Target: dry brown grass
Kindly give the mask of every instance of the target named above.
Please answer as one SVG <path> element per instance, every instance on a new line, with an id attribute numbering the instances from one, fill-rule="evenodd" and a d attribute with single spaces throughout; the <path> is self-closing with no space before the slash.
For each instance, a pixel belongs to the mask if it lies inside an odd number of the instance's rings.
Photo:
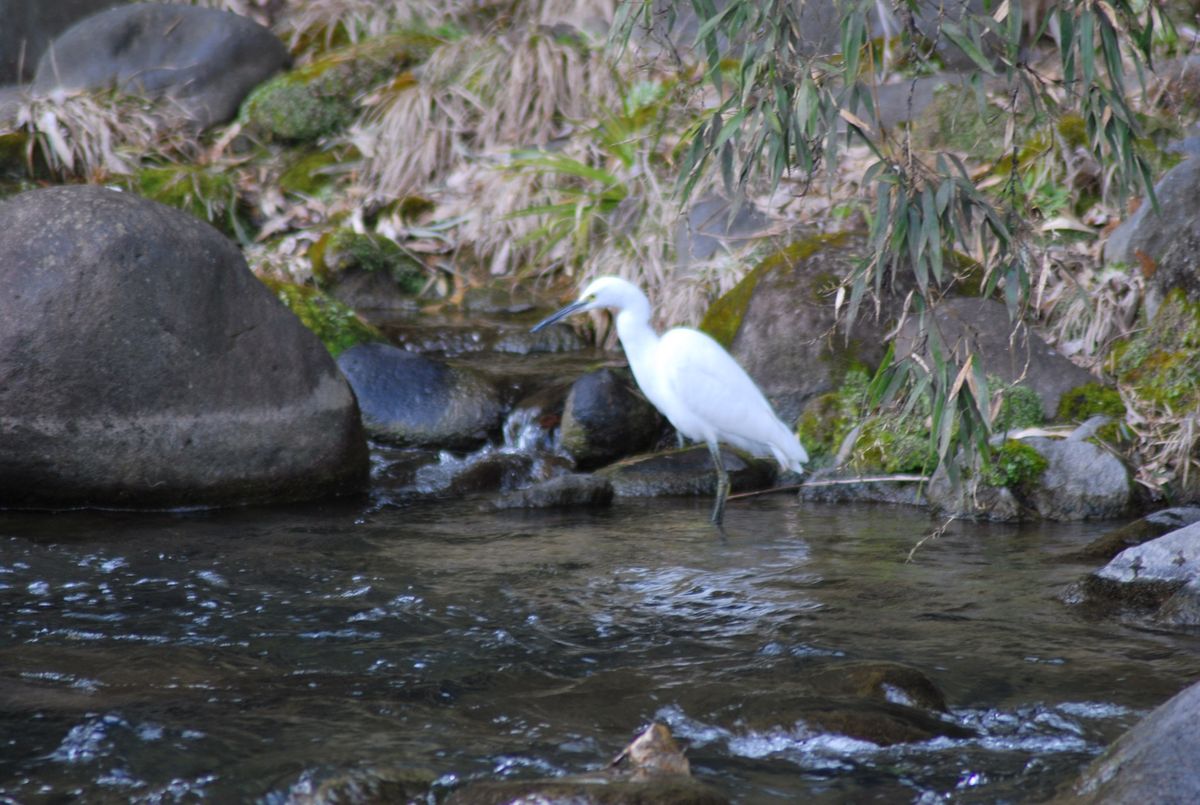
<path id="1" fill-rule="evenodd" d="M 111 93 L 73 92 L 55 94 L 42 98 L 27 97 L 20 104 L 14 119 L 7 124 L 0 123 L 0 133 L 22 133 L 28 136 L 28 162 L 42 162 L 59 179 L 77 178 L 93 182 L 103 181 L 113 176 L 134 173 L 143 158 L 156 154 L 193 154 L 197 152 L 192 127 L 183 113 L 171 106 L 169 101 L 153 104 L 139 98 Z"/>

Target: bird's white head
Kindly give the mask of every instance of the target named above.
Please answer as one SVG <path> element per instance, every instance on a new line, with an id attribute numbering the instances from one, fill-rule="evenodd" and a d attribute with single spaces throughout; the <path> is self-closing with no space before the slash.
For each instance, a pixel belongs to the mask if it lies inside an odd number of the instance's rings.
<path id="1" fill-rule="evenodd" d="M 631 310 L 643 315 L 648 320 L 650 309 L 647 297 L 637 286 L 621 278 L 613 276 L 605 276 L 592 281 L 583 291 L 578 299 L 540 322 L 531 329 L 535 332 L 574 313 L 602 308 L 609 308 L 621 311 Z"/>

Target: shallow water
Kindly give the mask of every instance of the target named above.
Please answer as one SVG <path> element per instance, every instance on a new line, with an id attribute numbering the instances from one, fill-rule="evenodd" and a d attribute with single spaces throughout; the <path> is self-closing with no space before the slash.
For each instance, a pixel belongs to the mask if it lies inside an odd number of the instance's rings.
<path id="1" fill-rule="evenodd" d="M 1056 600 L 1055 594 L 1089 568 L 1063 558 L 1112 524 L 1008 526 L 960 523 L 922 545 L 911 564 L 905 556 L 936 524 L 920 511 L 889 507 L 801 506 L 788 494 L 731 503 L 725 539 L 706 525 L 707 500 L 619 501 L 608 510 L 484 513 L 471 501 L 389 505 L 360 501 L 312 506 L 185 514 L 0 514 L 0 801 L 276 801 L 333 771 L 365 767 L 419 767 L 438 776 L 437 795 L 472 780 L 581 772 L 601 765 L 652 719 L 664 720 L 686 747 L 695 774 L 742 803 L 877 801 L 1028 801 L 1050 793 L 1143 713 L 1187 685 L 1200 665 L 1198 642 L 1110 620 L 1088 621 Z M 764 730 L 729 722 L 725 715 L 738 702 L 767 699 L 807 668 L 856 660 L 898 661 L 920 668 L 945 692 L 953 720 L 979 734 L 886 747 L 809 730 L 801 723 Z"/>

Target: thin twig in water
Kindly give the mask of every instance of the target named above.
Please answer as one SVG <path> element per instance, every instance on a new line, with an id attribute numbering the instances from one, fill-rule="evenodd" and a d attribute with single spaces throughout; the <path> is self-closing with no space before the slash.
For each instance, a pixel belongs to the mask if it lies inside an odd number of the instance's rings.
<path id="1" fill-rule="evenodd" d="M 926 541 L 940 537 L 956 518 L 952 516 L 945 521 L 942 525 L 934 529 L 928 534 L 920 539 L 911 549 L 906 559 L 905 563 L 912 563 L 916 553 Z"/>

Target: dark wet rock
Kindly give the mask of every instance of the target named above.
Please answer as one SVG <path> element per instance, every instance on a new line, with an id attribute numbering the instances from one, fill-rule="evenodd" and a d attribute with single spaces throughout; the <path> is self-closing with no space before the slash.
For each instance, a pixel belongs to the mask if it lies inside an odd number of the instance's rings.
<path id="1" fill-rule="evenodd" d="M 656 409 L 644 397 L 628 373 L 602 368 L 586 374 L 574 382 L 565 400 L 561 424 L 560 441 L 562 449 L 572 456 L 581 469 L 596 468 L 617 459 L 652 447 L 659 439 L 664 423 Z"/>
<path id="2" fill-rule="evenodd" d="M 887 702 L 939 712 L 948 712 L 944 694 L 923 672 L 914 667 L 895 662 L 862 660 L 864 661 L 832 662 L 826 666 L 805 674 L 805 679 L 821 694 Z"/>
<path id="3" fill-rule="evenodd" d="M 1127 525 L 1115 529 L 1087 545 L 1076 554 L 1080 559 L 1091 560 L 1108 561 L 1125 549 L 1137 546 L 1176 530 L 1200 521 L 1200 507 L 1172 507 L 1155 512 Z"/>
<path id="4" fill-rule="evenodd" d="M 933 510 L 942 516 L 1008 522 L 1035 518 L 1035 513 L 1023 504 L 1010 489 L 982 484 L 975 486 L 965 482 L 954 484 L 943 467 L 939 466 L 932 476 L 926 491 L 926 498 Z"/>
<path id="5" fill-rule="evenodd" d="M 1191 302 L 1200 301 L 1200 280 L 1196 270 L 1195 254 L 1200 253 L 1200 160 L 1189 158 L 1167 172 L 1154 186 L 1159 206 L 1157 210 L 1145 199 L 1137 211 L 1110 234 L 1104 248 L 1105 261 L 1110 264 L 1125 264 L 1139 269 L 1147 278 L 1146 318 L 1152 318 L 1165 294 L 1175 288 L 1182 288 Z"/>
<path id="6" fill-rule="evenodd" d="M 865 246 L 860 239 L 844 236 L 822 236 L 799 241 L 764 261 L 709 308 L 700 326 L 729 350 L 759 385 L 785 422 L 795 422 L 807 402 L 838 387 L 852 366 L 876 367 L 883 356 L 890 315 L 885 311 L 882 322 L 864 313 L 854 325 L 848 342 L 836 319 L 832 302 L 837 283 L 851 271 Z"/>
<path id="7" fill-rule="evenodd" d="M 454 474 L 445 493 L 456 497 L 511 490 L 529 484 L 534 461 L 533 457 L 525 453 L 491 452 L 471 461 L 461 470 Z"/>
<path id="8" fill-rule="evenodd" d="M 926 502 L 924 491 L 927 481 L 899 480 L 859 480 L 852 476 L 820 475 L 801 485 L 797 493 L 804 502 L 829 503 L 882 503 L 923 506 Z"/>
<path id="9" fill-rule="evenodd" d="M 52 39 L 77 21 L 99 11 L 122 4 L 125 0 L 55 0 L 51 3 L 44 0 L 0 0 L 0 69 L 0 85 L 24 83 L 32 79 L 38 60 Z"/>
<path id="10" fill-rule="evenodd" d="M 184 213 L 132 195 L 93 186 L 69 186 L 30 191 L 0 205 L 0 411 L 0 503 L 10 506 L 186 506 L 300 499 L 362 488 L 368 469 L 366 444 L 353 395 L 323 345 L 251 275 L 238 249 L 209 226 Z"/>
<path id="11" fill-rule="evenodd" d="M 975 353 L 987 374 L 997 376 L 1007 383 L 1020 380 L 1020 384 L 1036 391 L 1042 399 L 1045 416 L 1050 420 L 1055 417 L 1062 395 L 1095 380 L 1089 373 L 1060 354 L 1023 323 L 1014 325 L 1004 304 L 992 299 L 961 297 L 944 299 L 935 308 L 932 317 L 946 347 L 960 365 L 970 351 Z M 913 352 L 919 324 L 910 318 L 895 337 L 896 357 L 899 361 Z"/>
<path id="12" fill-rule="evenodd" d="M 437 776 L 429 770 L 398 767 L 367 767 L 316 774 L 307 773 L 280 798 L 268 797 L 265 801 L 288 805 L 393 805 L 397 803 L 424 803 L 430 801 L 432 788 Z"/>
<path id="13" fill-rule="evenodd" d="M 1066 598 L 1069 603 L 1081 604 L 1102 612 L 1117 609 L 1129 609 L 1153 616 L 1160 624 L 1172 626 L 1199 626 L 1198 608 L 1200 604 L 1200 523 L 1193 523 L 1163 536 L 1122 551 L 1103 568 L 1091 574 L 1067 592 Z"/>
<path id="14" fill-rule="evenodd" d="M 1083 771 L 1077 781 L 1054 802 L 1077 803 L 1200 803 L 1200 731 L 1195 727 L 1200 721 L 1200 682 L 1190 686 L 1153 711 L 1122 736 Z"/>
<path id="15" fill-rule="evenodd" d="M 491 507 L 497 509 L 536 509 L 562 507 L 596 507 L 610 504 L 614 494 L 612 483 L 607 479 L 599 476 L 584 474 L 565 474 L 509 493 L 492 502 Z"/>
<path id="16" fill-rule="evenodd" d="M 40 58 L 32 86 L 37 94 L 47 94 L 57 89 L 79 90 L 116 88 L 126 93 L 169 98 L 202 128 L 232 119 L 246 93 L 288 63 L 288 53 L 282 42 L 269 30 L 247 18 L 221 10 L 190 6 L 142 3 L 111 8 L 81 20 L 52 41 Z"/>
<path id="17" fill-rule="evenodd" d="M 675 495 L 710 495 L 716 492 L 716 473 L 707 447 L 702 444 L 690 447 L 630 458 L 598 470 L 597 474 L 611 481 L 616 497 L 653 497 Z M 753 491 L 769 487 L 775 480 L 775 464 L 722 446 L 721 451 L 723 465 L 729 474 L 733 491 Z"/>
<path id="18" fill-rule="evenodd" d="M 969 738 L 974 734 L 970 729 L 919 708 L 872 696 L 868 698 L 839 697 L 813 692 L 809 686 L 781 686 L 767 695 L 748 697 L 733 704 L 725 711 L 724 717 L 730 729 L 740 732 L 771 734 L 783 731 L 805 736 L 818 733 L 832 733 L 883 746 L 929 740 L 936 737 Z"/>
<path id="19" fill-rule="evenodd" d="M 374 468 L 371 476 L 375 484 L 390 487 L 407 487 L 416 483 L 418 474 L 422 468 L 439 463 L 439 456 L 436 451 L 416 448 L 398 448 L 376 444 L 372 449 Z"/>
<path id="20" fill-rule="evenodd" d="M 1124 463 L 1110 452 L 1091 442 L 1069 438 L 1064 440 L 1036 437 L 1022 441 L 1037 450 L 1048 462 L 1047 468 L 1023 497 L 1023 502 L 1037 512 L 1042 518 L 1062 521 L 1117 518 L 1129 513 L 1134 499 L 1132 478 Z"/>
<path id="21" fill-rule="evenodd" d="M 368 433 L 382 441 L 401 446 L 423 446 L 467 449 L 481 445 L 500 425 L 502 410 L 495 389 L 477 374 L 465 368 L 455 367 L 384 343 L 367 343 L 353 347 L 339 355 L 338 364 L 354 389 Z"/>

